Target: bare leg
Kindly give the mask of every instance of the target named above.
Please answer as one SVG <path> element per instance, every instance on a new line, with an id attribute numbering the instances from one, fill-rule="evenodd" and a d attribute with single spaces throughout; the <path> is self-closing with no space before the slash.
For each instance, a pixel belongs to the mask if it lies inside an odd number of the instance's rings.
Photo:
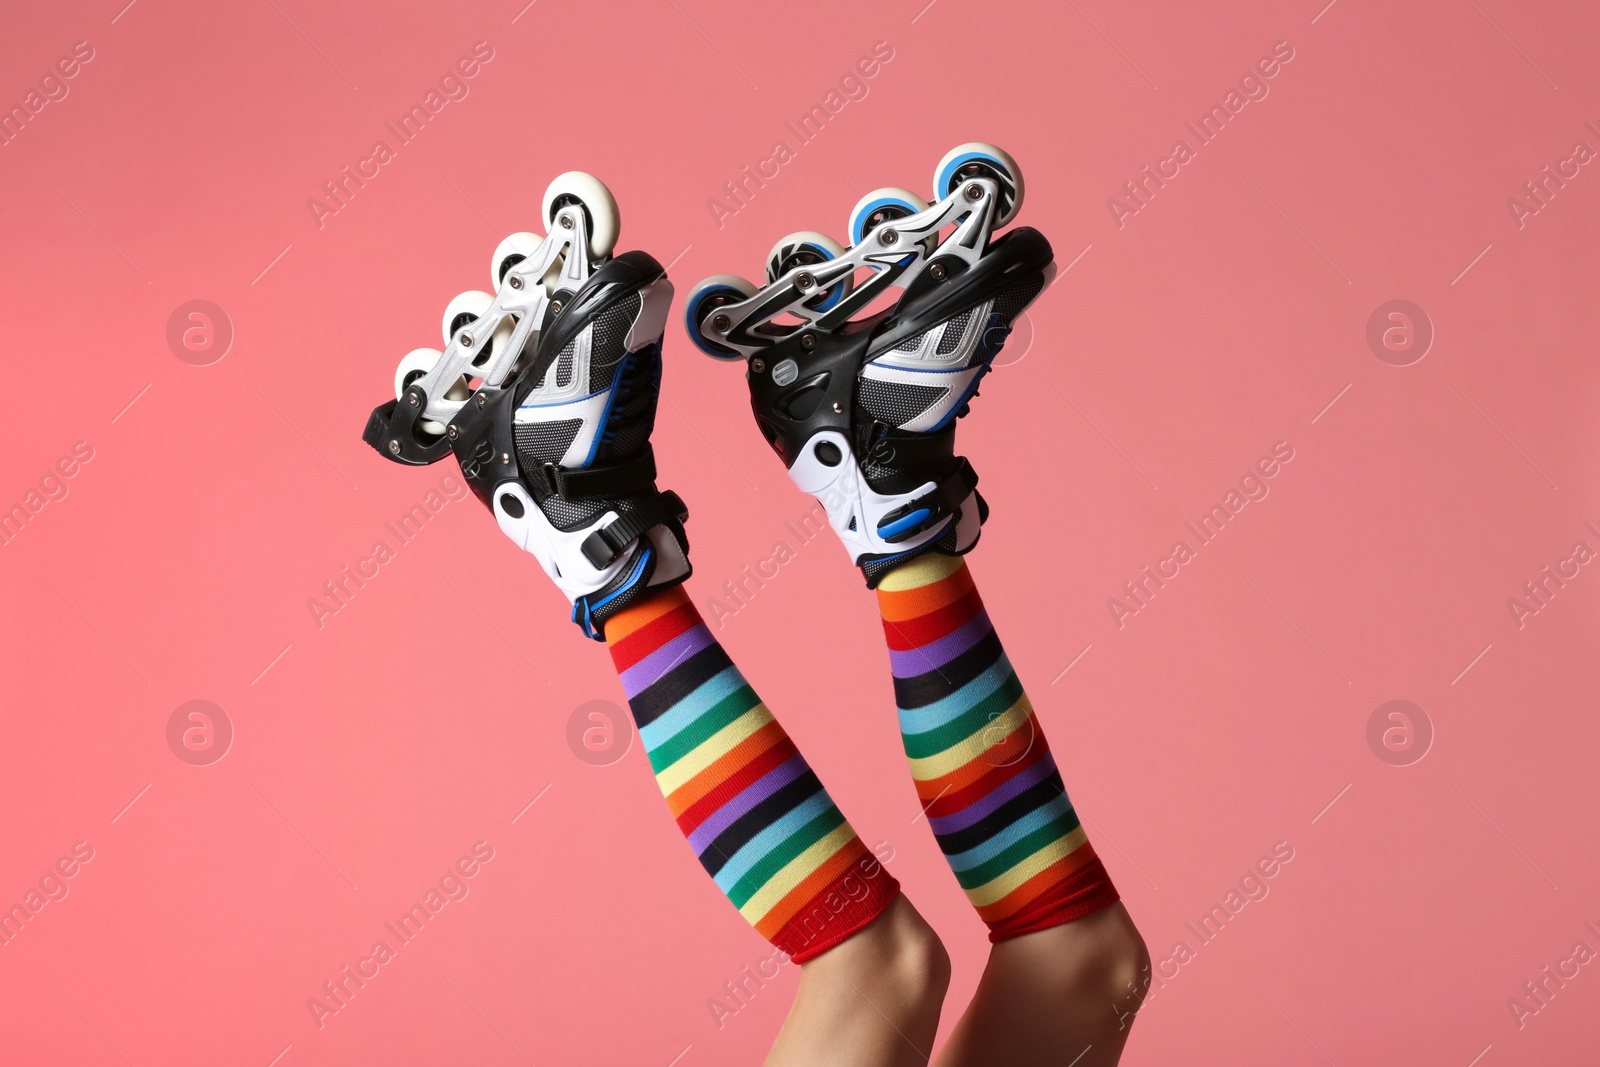
<path id="1" fill-rule="evenodd" d="M 1118 903 L 1077 920 L 995 944 L 976 993 L 937 1062 L 940 1067 L 981 1067 L 985 1065 L 1075 1067 L 1106 1067 L 1118 1062 L 1149 978 L 1149 955 L 1123 904 Z"/>
<path id="2" fill-rule="evenodd" d="M 950 961 L 936 934 L 902 895 L 876 920 L 842 943 L 803 965 L 799 988 L 787 1018 L 765 1062 L 768 1067 L 817 1067 L 837 1065 L 915 1065 L 921 1067 L 930 1060 L 942 1002 L 950 977 Z"/>

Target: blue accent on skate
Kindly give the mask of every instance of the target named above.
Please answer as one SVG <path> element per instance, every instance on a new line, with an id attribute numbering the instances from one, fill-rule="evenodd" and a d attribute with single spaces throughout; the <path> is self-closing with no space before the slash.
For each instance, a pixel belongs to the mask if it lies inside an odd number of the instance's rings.
<path id="1" fill-rule="evenodd" d="M 931 515 L 930 509 L 920 508 L 907 515 L 886 525 L 879 525 L 877 533 L 882 538 L 887 539 L 916 528 L 928 519 Z"/>
<path id="2" fill-rule="evenodd" d="M 977 161 L 988 163 L 1001 173 L 1009 174 L 1009 170 L 1003 162 L 984 152 L 968 152 L 948 162 L 940 171 L 936 178 L 935 187 L 938 199 L 942 199 L 949 194 L 949 182 L 955 171 L 970 162 Z"/>
<path id="3" fill-rule="evenodd" d="M 618 587 L 599 601 L 591 605 L 587 594 L 574 600 L 571 619 L 587 636 L 596 641 L 605 641 L 603 631 L 595 626 L 592 618 L 593 614 L 636 585 L 654 551 L 648 546 L 642 546 L 639 555 L 627 579 Z"/>
<path id="4" fill-rule="evenodd" d="M 926 432 L 935 433 L 944 428 L 959 415 L 961 409 L 977 391 L 982 380 L 992 369 L 992 361 L 1002 349 L 1011 329 L 1010 324 L 1004 324 L 1000 314 L 992 312 L 976 349 L 981 361 L 979 369 L 966 389 L 936 425 Z M 988 337 L 997 327 L 1004 329 L 999 341 L 989 348 Z"/>
<path id="5" fill-rule="evenodd" d="M 517 410 L 545 408 L 560 407 L 578 404 L 599 394 L 606 390 L 599 390 L 581 397 L 565 399 L 545 404 L 530 403 L 526 402 L 520 405 Z"/>
<path id="6" fill-rule="evenodd" d="M 876 557 L 869 562 L 880 563 L 892 562 L 915 554 L 920 551 L 922 546 L 918 546 L 895 554 Z M 942 522 L 935 530 L 941 532 L 956 519 L 953 515 Z M 928 538 L 924 545 L 939 538 L 943 534 L 936 532 L 935 536 Z M 862 566 L 859 562 L 856 566 Z"/>
<path id="7" fill-rule="evenodd" d="M 634 353 L 629 352 L 619 361 L 610 386 L 605 404 L 597 420 L 596 429 L 592 436 L 590 449 L 580 466 L 586 467 L 593 463 L 603 439 L 607 438 L 607 425 L 618 397 L 619 387 L 625 372 L 633 362 Z"/>
<path id="8" fill-rule="evenodd" d="M 692 343 L 708 356 L 721 361 L 742 361 L 744 356 L 737 352 L 730 354 L 718 351 L 710 347 L 700 332 L 698 323 L 702 316 L 700 311 L 708 298 L 722 294 L 729 294 L 734 298 L 733 302 L 740 302 L 747 298 L 745 294 L 730 286 L 720 285 L 705 290 L 686 303 L 684 316 L 685 326 Z"/>
<path id="9" fill-rule="evenodd" d="M 832 310 L 845 296 L 845 289 L 841 282 L 835 282 L 830 296 L 816 306 L 816 310 L 821 311 Z M 821 255 L 825 261 L 834 260 L 834 256 L 829 249 L 812 243 L 804 243 L 803 247 L 811 250 Z"/>

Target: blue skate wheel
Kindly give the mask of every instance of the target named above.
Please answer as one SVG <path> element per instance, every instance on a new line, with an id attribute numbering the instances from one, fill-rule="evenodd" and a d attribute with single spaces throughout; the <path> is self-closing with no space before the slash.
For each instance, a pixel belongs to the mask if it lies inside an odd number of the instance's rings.
<path id="1" fill-rule="evenodd" d="M 796 268 L 815 265 L 839 258 L 844 254 L 843 248 L 831 238 L 817 231 L 800 231 L 788 235 L 778 241 L 769 252 L 766 267 L 766 279 L 769 285 Z M 847 275 L 805 302 L 805 306 L 814 310 L 825 311 L 837 305 L 849 292 L 853 285 L 853 276 Z"/>
<path id="2" fill-rule="evenodd" d="M 853 246 L 860 245 L 866 236 L 884 223 L 918 214 L 928 208 L 928 203 L 914 193 L 899 187 L 887 187 L 871 191 L 859 201 L 852 210 L 849 218 L 848 229 Z"/>
<path id="3" fill-rule="evenodd" d="M 945 154 L 936 168 L 934 179 L 934 195 L 937 200 L 942 200 L 958 190 L 965 181 L 975 177 L 989 178 L 998 184 L 999 191 L 996 215 L 993 224 L 996 228 L 1008 224 L 1017 216 L 1024 198 L 1024 183 L 1020 169 L 1010 155 L 992 144 L 980 142 L 970 142 L 956 147 Z"/>
<path id="4" fill-rule="evenodd" d="M 736 349 L 718 342 L 713 338 L 718 331 L 715 326 L 716 309 L 721 306 L 739 303 L 755 295 L 757 289 L 754 284 L 738 276 L 724 274 L 710 276 L 698 283 L 690 292 L 685 302 L 685 326 L 690 339 L 701 351 L 715 359 L 727 361 L 741 360 L 745 355 Z"/>

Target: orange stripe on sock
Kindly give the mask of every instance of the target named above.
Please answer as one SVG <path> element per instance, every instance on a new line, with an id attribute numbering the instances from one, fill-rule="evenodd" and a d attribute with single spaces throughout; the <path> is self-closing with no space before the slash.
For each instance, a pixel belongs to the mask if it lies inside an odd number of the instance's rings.
<path id="1" fill-rule="evenodd" d="M 779 722 L 773 720 L 760 728 L 665 798 L 675 819 L 751 761 L 773 746 L 788 739 Z"/>
<path id="2" fill-rule="evenodd" d="M 820 893 L 868 851 L 858 837 L 854 837 L 773 906 L 756 926 L 757 931 L 769 940 L 804 907 L 815 902 Z"/>
<path id="3" fill-rule="evenodd" d="M 979 757 L 942 776 L 914 780 L 919 799 L 927 803 L 943 796 L 947 799 L 953 794 L 958 794 L 998 770 L 1003 772 L 1017 765 L 1013 764 L 1000 767 Z M 1024 750 L 1027 754 L 1019 761 L 1031 765 L 1049 754 L 1048 745 L 1034 715 L 1030 712 L 1029 718 L 998 743 L 989 747 L 986 751 Z M 931 811 L 930 815 L 937 816 L 949 813 L 942 811 Z M 1011 775 L 1006 775 L 998 780 L 1003 781 Z M 955 809 L 967 806 L 964 802 Z"/>
<path id="4" fill-rule="evenodd" d="M 902 590 L 886 590 L 880 587 L 877 592 L 881 615 L 887 622 L 906 621 L 936 611 L 957 600 L 973 590 L 975 586 L 969 571 L 964 564 L 953 573 L 928 585 Z"/>
<path id="5" fill-rule="evenodd" d="M 684 587 L 680 585 L 662 590 L 620 610 L 605 623 L 605 634 L 608 644 L 615 645 L 637 630 L 664 614 L 690 602 Z"/>
<path id="6" fill-rule="evenodd" d="M 1062 881 L 1055 883 L 1012 917 L 991 927 L 990 940 L 996 943 L 1074 921 L 1118 902 L 1121 898 L 1100 860 L 1096 858 L 1067 875 Z"/>
<path id="7" fill-rule="evenodd" d="M 1098 860 L 1091 843 L 1085 843 L 1067 855 L 1056 861 L 1020 885 L 1011 893 L 990 905 L 978 908 L 979 916 L 993 927 L 1020 913 L 1059 884 L 1068 881 L 1073 873 Z"/>

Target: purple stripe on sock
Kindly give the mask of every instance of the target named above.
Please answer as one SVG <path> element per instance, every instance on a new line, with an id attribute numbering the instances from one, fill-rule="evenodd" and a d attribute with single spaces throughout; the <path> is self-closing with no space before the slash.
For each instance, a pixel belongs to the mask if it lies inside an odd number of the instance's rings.
<path id="1" fill-rule="evenodd" d="M 929 818 L 930 826 L 935 834 L 944 834 L 964 829 L 978 822 L 1003 804 L 1056 772 L 1056 766 L 1052 756 L 1047 754 L 1037 764 L 1009 780 L 999 787 L 961 811 L 946 816 Z"/>
<path id="2" fill-rule="evenodd" d="M 967 650 L 993 630 L 986 611 L 981 611 L 958 629 L 928 644 L 907 650 L 890 650 L 891 668 L 894 678 L 911 678 L 941 667 Z"/>
<path id="3" fill-rule="evenodd" d="M 689 835 L 688 839 L 697 856 L 736 820 L 784 785 L 804 774 L 810 768 L 799 753 L 770 771 L 720 807 L 704 822 Z"/>
<path id="4" fill-rule="evenodd" d="M 702 624 L 697 624 L 636 663 L 619 675 L 627 698 L 631 700 L 640 692 L 658 680 L 674 666 L 715 642 L 711 632 Z"/>

